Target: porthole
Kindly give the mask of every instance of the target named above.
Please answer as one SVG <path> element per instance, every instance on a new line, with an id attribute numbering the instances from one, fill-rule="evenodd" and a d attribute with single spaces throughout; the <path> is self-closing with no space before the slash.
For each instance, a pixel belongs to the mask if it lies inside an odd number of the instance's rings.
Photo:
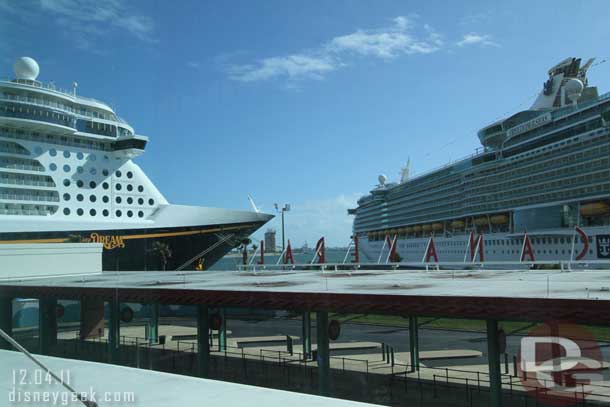
<path id="1" fill-rule="evenodd" d="M 85 171 L 84 170 L 82 166 L 78 166 L 77 168 L 77 172 L 81 174 Z"/>
<path id="2" fill-rule="evenodd" d="M 52 171 L 56 171 L 57 169 L 57 165 L 55 163 L 51 163 L 49 166 L 49 169 Z"/>
<path id="3" fill-rule="evenodd" d="M 144 214 L 144 213 L 143 211 L 139 211 L 138 213 L 138 217 L 143 218 Z"/>
<path id="4" fill-rule="evenodd" d="M 84 214 L 84 210 L 82 208 L 78 208 L 80 209 L 77 209 L 77 213 L 80 217 L 81 216 Z"/>
<path id="5" fill-rule="evenodd" d="M 129 217 L 132 217 L 133 215 L 133 213 L 130 209 L 127 213 L 128 218 Z"/>
<path id="6" fill-rule="evenodd" d="M 139 184 L 138 189 L 139 192 L 143 192 L 144 190 L 143 186 L 141 184 L 140 186 Z"/>
<path id="7" fill-rule="evenodd" d="M 127 177 L 127 178 L 131 179 L 133 177 L 133 173 L 130 171 L 129 171 L 126 173 Z"/>
<path id="8" fill-rule="evenodd" d="M 66 193 L 64 193 L 63 196 L 64 201 L 69 201 L 70 199 L 70 194 Z"/>
<path id="9" fill-rule="evenodd" d="M 144 203 L 144 199 L 143 198 L 139 198 L 138 200 L 138 204 L 141 205 L 145 204 Z"/>
<path id="10" fill-rule="evenodd" d="M 121 210 L 117 210 L 115 213 L 117 217 L 121 217 L 122 213 Z"/>
<path id="11" fill-rule="evenodd" d="M 122 185 L 120 184 L 116 184 L 115 189 L 116 187 L 116 190 L 120 191 L 122 189 Z"/>
<path id="12" fill-rule="evenodd" d="M 148 203 L 150 204 L 148 205 L 152 205 L 150 206 L 154 205 L 154 200 L 153 199 L 149 199 Z"/>
<path id="13" fill-rule="evenodd" d="M 69 165 L 65 164 L 63 167 L 63 171 L 67 173 L 68 172 L 70 172 L 71 168 Z"/>
<path id="14" fill-rule="evenodd" d="M 71 183 L 72 182 L 68 179 L 64 179 L 63 181 L 63 185 L 66 187 L 69 187 Z"/>
<path id="15" fill-rule="evenodd" d="M 115 200 L 116 203 L 119 204 L 122 202 L 122 198 L 120 197 L 116 197 Z"/>
<path id="16" fill-rule="evenodd" d="M 109 175 L 109 171 L 106 169 L 105 168 L 102 172 L 103 176 L 107 176 Z"/>
<path id="17" fill-rule="evenodd" d="M 55 157 L 57 155 L 57 151 L 54 149 L 50 149 L 49 152 L 50 156 Z"/>
<path id="18" fill-rule="evenodd" d="M 130 184 L 128 184 L 126 188 L 127 188 L 127 190 L 131 192 L 133 190 L 133 186 Z"/>
<path id="19" fill-rule="evenodd" d="M 70 215 L 70 209 L 68 208 L 64 208 L 63 211 L 64 215 L 66 215 L 66 216 Z"/>
<path id="20" fill-rule="evenodd" d="M 90 200 L 92 203 L 97 201 L 95 200 L 97 199 L 95 195 L 90 195 Z"/>
<path id="21" fill-rule="evenodd" d="M 109 211 L 106 209 L 104 209 L 102 213 L 103 215 L 103 216 L 107 217 L 109 215 Z"/>
<path id="22" fill-rule="evenodd" d="M 77 196 L 77 200 L 80 202 L 82 202 L 84 200 L 84 196 L 82 194 L 78 194 Z"/>
<path id="23" fill-rule="evenodd" d="M 90 209 L 90 216 L 96 216 L 96 210 L 94 209 Z"/>
<path id="24" fill-rule="evenodd" d="M 120 178 L 122 174 L 120 170 L 119 172 L 118 169 L 115 173 L 115 176 Z"/>
<path id="25" fill-rule="evenodd" d="M 81 188 L 84 186 L 84 182 L 81 180 L 77 180 L 77 185 L 80 189 Z"/>
<path id="26" fill-rule="evenodd" d="M 107 155 L 105 155 L 103 156 L 104 160 L 109 160 L 109 156 Z"/>
<path id="27" fill-rule="evenodd" d="M 89 172 L 90 172 L 91 175 L 96 175 L 97 173 L 97 172 L 96 168 L 91 168 Z"/>
<path id="28" fill-rule="evenodd" d="M 102 200 L 104 203 L 108 203 L 109 201 L 109 197 L 105 195 L 104 195 L 102 199 Z"/>
<path id="29" fill-rule="evenodd" d="M 91 161 L 96 161 L 97 158 L 95 154 L 91 154 L 90 153 L 89 158 Z"/>
<path id="30" fill-rule="evenodd" d="M 133 198 L 129 197 L 127 199 L 127 203 L 131 205 L 132 203 L 133 205 Z"/>
<path id="31" fill-rule="evenodd" d="M 71 155 L 69 151 L 64 151 L 63 154 L 64 158 L 70 158 Z"/>
<path id="32" fill-rule="evenodd" d="M 96 187 L 97 185 L 95 181 L 90 181 L 89 185 L 91 189 L 97 188 Z"/>
<path id="33" fill-rule="evenodd" d="M 77 156 L 77 159 L 82 160 L 84 158 L 84 154 L 82 152 L 78 152 L 76 156 Z"/>
<path id="34" fill-rule="evenodd" d="M 42 148 L 38 146 L 34 149 L 35 154 L 39 155 L 42 154 Z"/>
<path id="35" fill-rule="evenodd" d="M 105 182 L 102 184 L 102 188 L 106 190 L 109 188 L 109 184 L 106 182 Z"/>

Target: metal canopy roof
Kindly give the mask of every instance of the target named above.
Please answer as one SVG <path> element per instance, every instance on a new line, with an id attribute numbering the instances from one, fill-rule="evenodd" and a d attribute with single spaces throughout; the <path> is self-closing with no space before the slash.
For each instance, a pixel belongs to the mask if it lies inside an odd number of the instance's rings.
<path id="1" fill-rule="evenodd" d="M 106 273 L 78 277 L 50 278 L 0 282 L 0 295 L 41 298 L 78 299 L 87 296 L 109 300 L 116 297 L 123 302 L 155 302 L 190 305 L 199 304 L 227 307 L 249 307 L 294 310 L 321 310 L 350 313 L 368 313 L 485 319 L 542 321 L 547 320 L 567 320 L 580 323 L 610 324 L 610 271 L 518 271 L 496 270 L 466 271 L 421 271 L 409 270 L 389 271 L 371 270 L 323 272 L 317 271 L 293 271 L 273 272 L 264 270 L 259 272 L 206 271 L 202 272 L 136 272 Z"/>

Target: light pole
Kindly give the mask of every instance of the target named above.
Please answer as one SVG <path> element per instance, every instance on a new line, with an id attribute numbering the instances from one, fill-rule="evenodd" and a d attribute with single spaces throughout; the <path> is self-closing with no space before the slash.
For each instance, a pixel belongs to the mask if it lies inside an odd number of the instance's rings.
<path id="1" fill-rule="evenodd" d="M 278 207 L 280 206 L 276 203 L 274 204 L 276 211 L 281 211 L 282 234 L 282 252 L 286 251 L 285 250 L 285 236 L 284 217 L 284 213 L 288 211 L 290 211 L 290 204 L 286 204 L 281 208 Z"/>

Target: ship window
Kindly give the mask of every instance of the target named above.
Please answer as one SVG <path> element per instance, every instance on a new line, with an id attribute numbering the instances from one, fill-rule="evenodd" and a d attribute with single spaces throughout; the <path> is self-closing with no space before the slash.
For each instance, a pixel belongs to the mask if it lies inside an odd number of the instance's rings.
<path id="1" fill-rule="evenodd" d="M 138 213 L 138 217 L 142 218 L 144 216 L 144 212 L 143 211 L 139 211 Z"/>
<path id="2" fill-rule="evenodd" d="M 77 210 L 77 214 L 80 216 L 82 216 L 84 214 L 84 210 L 82 208 L 78 208 Z"/>
<path id="3" fill-rule="evenodd" d="M 122 189 L 122 185 L 120 184 L 116 184 L 115 189 L 116 187 L 116 190 L 120 191 Z"/>
<path id="4" fill-rule="evenodd" d="M 121 210 L 117 210 L 115 213 L 117 217 L 121 217 L 122 213 Z"/>
<path id="5" fill-rule="evenodd" d="M 154 205 L 154 200 L 153 199 L 149 199 L 148 203 L 150 204 L 148 205 L 152 205 L 150 206 Z"/>
<path id="6" fill-rule="evenodd" d="M 92 189 L 96 188 L 97 185 L 95 181 L 91 181 L 89 184 L 90 188 L 92 188 Z"/>
<path id="7" fill-rule="evenodd" d="M 139 192 L 143 192 L 144 190 L 143 186 L 141 184 L 139 187 L 138 185 L 138 190 Z"/>
<path id="8" fill-rule="evenodd" d="M 77 196 L 77 200 L 80 202 L 81 201 L 83 201 L 84 197 L 82 194 L 78 194 Z"/>
<path id="9" fill-rule="evenodd" d="M 133 213 L 130 209 L 127 213 L 128 218 L 129 217 L 132 217 L 133 215 Z"/>
<path id="10" fill-rule="evenodd" d="M 70 209 L 68 208 L 64 208 L 63 211 L 64 215 L 66 215 L 66 216 L 70 215 Z"/>
<path id="11" fill-rule="evenodd" d="M 63 193 L 63 198 L 65 201 L 69 201 L 70 199 L 70 194 L 66 193 L 64 195 Z"/>
<path id="12" fill-rule="evenodd" d="M 96 196 L 94 195 L 90 195 L 90 201 L 92 202 L 96 202 Z"/>
<path id="13" fill-rule="evenodd" d="M 91 168 L 90 171 L 89 171 L 91 175 L 96 175 L 97 171 L 95 168 Z"/>
<path id="14" fill-rule="evenodd" d="M 82 174 L 84 170 L 82 166 L 78 166 L 77 168 L 77 172 Z"/>
<path id="15" fill-rule="evenodd" d="M 102 213 L 103 215 L 103 216 L 107 217 L 109 215 L 109 211 L 106 209 L 104 209 Z"/>
<path id="16" fill-rule="evenodd" d="M 103 189 L 107 190 L 109 188 L 109 184 L 106 182 L 105 181 L 102 185 Z"/>
<path id="17" fill-rule="evenodd" d="M 127 188 L 128 191 L 132 191 L 133 190 L 133 186 L 130 184 L 128 184 L 126 188 Z"/>
<path id="18" fill-rule="evenodd" d="M 70 152 L 68 151 L 64 151 L 63 154 L 64 157 L 66 158 L 70 158 Z"/>
<path id="19" fill-rule="evenodd" d="M 80 189 L 81 188 L 84 186 L 84 182 L 81 180 L 77 180 L 77 185 Z"/>
<path id="20" fill-rule="evenodd" d="M 116 171 L 115 174 L 115 176 L 120 178 L 122 174 L 121 171 Z"/>
<path id="21" fill-rule="evenodd" d="M 133 202 L 133 198 L 129 197 L 127 199 L 127 203 L 130 204 L 134 203 Z"/>
<path id="22" fill-rule="evenodd" d="M 109 175 L 109 171 L 106 169 L 105 168 L 102 172 L 102 173 L 104 176 L 108 176 Z"/>
<path id="23" fill-rule="evenodd" d="M 126 174 L 129 179 L 131 179 L 133 177 L 133 173 L 130 171 L 129 170 Z"/>
<path id="24" fill-rule="evenodd" d="M 90 216 L 96 216 L 96 210 L 94 209 L 90 209 Z"/>
<path id="25" fill-rule="evenodd" d="M 144 202 L 143 198 L 139 198 L 138 200 L 138 204 L 141 205 L 145 204 L 144 203 Z"/>
<path id="26" fill-rule="evenodd" d="M 55 157 L 57 155 L 57 151 L 54 149 L 53 149 L 49 150 L 49 152 L 50 156 Z"/>
<path id="27" fill-rule="evenodd" d="M 63 185 L 67 187 L 70 186 L 71 183 L 69 179 L 64 179 L 63 181 Z"/>
<path id="28" fill-rule="evenodd" d="M 36 148 L 35 146 L 34 152 L 38 155 L 40 155 L 42 152 L 42 148 L 38 146 Z"/>
<path id="29" fill-rule="evenodd" d="M 104 195 L 102 199 L 102 200 L 104 203 L 108 203 L 109 199 L 109 197 L 108 196 Z"/>
<path id="30" fill-rule="evenodd" d="M 84 158 L 84 154 L 82 152 L 78 152 L 76 156 L 77 156 L 77 159 L 82 160 Z"/>
<path id="31" fill-rule="evenodd" d="M 70 166 L 66 164 L 66 165 L 63 166 L 64 173 L 65 172 L 70 172 L 71 168 Z"/>
<path id="32" fill-rule="evenodd" d="M 117 204 L 120 204 L 122 202 L 122 198 L 119 196 L 120 197 L 116 197 L 115 200 Z"/>
<path id="33" fill-rule="evenodd" d="M 51 163 L 49 167 L 49 168 L 51 171 L 55 171 L 57 169 L 57 165 L 55 163 Z"/>

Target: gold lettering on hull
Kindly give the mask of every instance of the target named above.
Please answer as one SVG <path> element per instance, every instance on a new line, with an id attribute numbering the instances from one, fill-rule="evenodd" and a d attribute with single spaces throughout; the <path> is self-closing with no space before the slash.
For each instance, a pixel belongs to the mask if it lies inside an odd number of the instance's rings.
<path id="1" fill-rule="evenodd" d="M 125 244 L 122 236 L 101 235 L 97 233 L 91 233 L 90 237 L 90 241 L 94 243 L 102 243 L 105 250 L 111 250 L 117 248 L 124 248 Z"/>

